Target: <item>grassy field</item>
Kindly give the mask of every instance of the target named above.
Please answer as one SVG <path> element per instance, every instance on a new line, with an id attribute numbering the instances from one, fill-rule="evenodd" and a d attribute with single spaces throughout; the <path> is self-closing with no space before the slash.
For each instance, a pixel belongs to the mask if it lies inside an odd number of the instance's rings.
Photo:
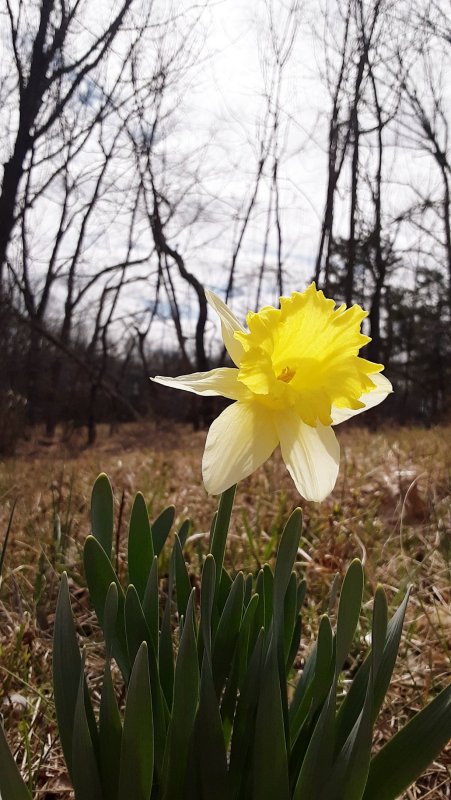
<path id="1" fill-rule="evenodd" d="M 123 426 L 116 432 L 101 428 L 96 447 L 88 450 L 74 437 L 66 443 L 48 443 L 37 434 L 19 447 L 17 455 L 0 463 L 0 543 L 6 531 L 13 503 L 17 500 L 0 586 L 0 707 L 8 735 L 24 773 L 38 798 L 69 798 L 71 794 L 58 747 L 51 694 L 51 635 L 59 573 L 67 568 L 80 631 L 91 649 L 92 686 L 97 678 L 94 619 L 88 605 L 81 568 L 81 552 L 85 536 L 89 533 L 89 499 L 93 481 L 100 471 L 109 473 L 115 492 L 117 511 L 116 540 L 120 571 L 130 506 L 136 490 L 142 490 L 152 519 L 168 504 L 175 504 L 178 522 L 188 517 L 194 522 L 187 553 L 194 581 L 208 545 L 208 531 L 217 500 L 207 497 L 201 483 L 200 466 L 205 433 L 166 423 Z M 450 456 L 451 428 L 385 428 L 372 432 L 351 423 L 339 430 L 342 455 L 340 474 L 334 493 L 321 505 L 301 502 L 278 454 L 239 487 L 228 543 L 227 566 L 233 572 L 243 567 L 255 573 L 262 562 L 273 558 L 284 521 L 297 504 L 304 509 L 304 531 L 299 554 L 299 569 L 305 573 L 309 586 L 302 643 L 303 652 L 308 650 L 335 573 L 342 573 L 354 556 L 364 560 L 368 601 L 378 582 L 382 583 L 394 608 L 410 583 L 413 587 L 395 679 L 378 725 L 376 747 L 449 681 L 451 658 L 451 556 L 450 515 L 451 461 Z M 450 797 L 451 751 L 447 751 L 404 797 L 409 799 Z M 356 660 L 365 649 L 364 623 L 360 642 L 356 642 Z"/>

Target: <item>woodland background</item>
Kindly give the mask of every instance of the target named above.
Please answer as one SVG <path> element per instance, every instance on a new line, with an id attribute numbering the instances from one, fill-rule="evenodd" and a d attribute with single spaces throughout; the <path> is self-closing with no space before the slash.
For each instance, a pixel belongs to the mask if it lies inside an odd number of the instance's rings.
<path id="1" fill-rule="evenodd" d="M 61 422 L 68 436 L 73 426 L 86 426 L 89 444 L 95 441 L 98 423 L 164 414 L 202 424 L 198 405 L 149 384 L 148 375 L 204 370 L 225 361 L 216 324 L 209 318 L 203 288 L 213 288 L 240 315 L 307 285 L 312 279 L 337 301 L 358 302 L 369 310 L 367 358 L 384 363 L 397 391 L 382 410 L 396 421 L 434 423 L 446 415 L 450 376 L 451 239 L 450 218 L 451 25 L 447 0 L 258 0 L 247 8 L 234 0 L 228 3 L 121 0 L 108 4 L 68 0 L 0 0 L 0 157 L 2 166 L 0 209 L 0 449 L 10 453 L 28 425 L 43 424 L 50 439 Z M 211 79 L 215 58 L 220 69 L 235 70 L 235 85 L 242 88 L 240 111 Z M 235 42 L 217 35 L 226 18 L 235 14 L 240 21 Z M 248 50 L 249 61 L 234 62 L 239 46 Z"/>

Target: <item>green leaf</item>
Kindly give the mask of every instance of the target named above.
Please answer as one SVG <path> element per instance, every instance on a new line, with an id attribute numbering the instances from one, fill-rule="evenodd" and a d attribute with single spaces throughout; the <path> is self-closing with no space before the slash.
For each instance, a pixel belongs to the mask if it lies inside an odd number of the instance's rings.
<path id="1" fill-rule="evenodd" d="M 216 593 L 218 591 L 223 565 L 226 542 L 236 489 L 236 484 L 224 492 L 221 495 L 217 514 L 210 538 L 210 544 L 209 551 L 214 559 L 216 567 Z"/>
<path id="2" fill-rule="evenodd" d="M 321 791 L 329 773 L 332 762 L 334 742 L 334 728 L 336 697 L 336 685 L 334 681 L 322 708 L 310 739 L 293 795 L 293 800 L 303 800 L 307 798 L 321 797 Z"/>
<path id="3" fill-rule="evenodd" d="M 258 607 L 259 599 L 258 595 L 254 594 L 246 608 L 242 619 L 239 636 L 239 685 L 241 686 L 247 671 L 249 657 L 249 653 L 253 651 L 250 644 L 250 636 L 256 612 Z"/>
<path id="4" fill-rule="evenodd" d="M 57 601 L 53 641 L 53 684 L 56 713 L 61 744 L 69 773 L 72 777 L 72 757 L 74 721 L 82 667 L 70 602 L 67 574 L 63 572 Z"/>
<path id="5" fill-rule="evenodd" d="M 254 739 L 253 790 L 253 800 L 289 800 L 288 760 L 285 736 L 283 705 L 280 686 L 277 652 L 277 646 L 275 638 L 270 646 L 261 681 Z"/>
<path id="6" fill-rule="evenodd" d="M 177 595 L 177 607 L 179 616 L 185 616 L 187 607 L 191 593 L 191 585 L 186 565 L 183 554 L 182 547 L 178 535 L 176 535 L 174 545 L 175 567 L 176 597 Z"/>
<path id="7" fill-rule="evenodd" d="M 383 703 L 390 683 L 398 652 L 405 615 L 410 593 L 410 588 L 406 593 L 403 601 L 391 620 L 387 627 L 387 634 L 382 656 L 378 665 L 377 674 L 375 678 L 373 712 L 373 721 L 374 721 Z"/>
<path id="8" fill-rule="evenodd" d="M 219 584 L 219 588 L 215 600 L 216 598 L 215 606 L 218 614 L 221 614 L 229 596 L 230 591 L 232 587 L 233 581 L 231 577 L 223 566 L 221 576 Z"/>
<path id="9" fill-rule="evenodd" d="M 187 539 L 190 533 L 192 526 L 191 520 L 187 519 L 182 524 L 178 532 L 178 537 L 180 541 L 181 547 L 184 548 Z"/>
<path id="10" fill-rule="evenodd" d="M 116 799 L 118 790 L 120 758 L 122 735 L 122 725 L 111 675 L 109 659 L 105 666 L 101 695 L 99 715 L 99 745 L 100 767 L 104 797 Z"/>
<path id="11" fill-rule="evenodd" d="M 268 633 L 271 627 L 273 619 L 273 594 L 274 578 L 270 566 L 266 563 L 263 568 L 263 587 L 264 609 L 264 624 L 265 632 Z"/>
<path id="12" fill-rule="evenodd" d="M 246 774 L 251 772 L 250 765 L 251 752 L 255 729 L 257 708 L 259 697 L 260 685 L 263 657 L 264 631 L 261 627 L 256 643 L 249 661 L 249 666 L 240 691 L 233 727 L 230 758 L 229 775 L 234 798 L 241 796 L 240 790 Z"/>
<path id="13" fill-rule="evenodd" d="M 159 556 L 162 551 L 170 532 L 175 516 L 175 510 L 174 506 L 169 506 L 161 512 L 161 513 L 152 524 L 151 529 L 153 545 L 153 549 L 156 556 Z"/>
<path id="14" fill-rule="evenodd" d="M 278 637 L 282 632 L 285 598 L 295 561 L 302 529 L 302 514 L 301 509 L 297 508 L 293 512 L 287 522 L 283 531 L 277 556 L 274 577 L 274 623 Z"/>
<path id="15" fill-rule="evenodd" d="M 118 610 L 113 645 L 113 655 L 127 683 L 130 672 L 130 664 L 128 656 L 124 619 L 124 593 L 109 559 L 100 543 L 92 536 L 88 536 L 85 542 L 84 551 L 84 568 L 90 594 L 90 598 L 95 610 L 99 622 L 103 630 L 105 604 L 108 591 L 112 582 L 116 583 L 118 594 Z"/>
<path id="16" fill-rule="evenodd" d="M 86 712 L 86 691 L 83 664 L 82 662 L 75 710 L 72 745 L 72 771 L 71 776 L 76 800 L 103 800 L 103 795 L 96 753 Z"/>
<path id="17" fill-rule="evenodd" d="M 258 573 L 256 581 L 255 592 L 258 598 L 258 603 L 250 633 L 249 644 L 250 651 L 252 652 L 262 627 L 264 627 L 264 622 L 265 618 L 264 611 L 265 607 L 264 590 L 264 576 L 262 568 Z"/>
<path id="18" fill-rule="evenodd" d="M 138 493 L 135 498 L 132 509 L 129 528 L 128 543 L 128 560 L 129 580 L 135 587 L 141 600 L 143 599 L 154 556 L 153 544 L 149 518 L 145 501 L 142 494 Z"/>
<path id="19" fill-rule="evenodd" d="M 340 596 L 338 612 L 336 638 L 336 669 L 337 673 L 341 670 L 349 653 L 358 623 L 360 614 L 363 592 L 364 579 L 362 565 L 357 558 L 350 565 L 345 576 Z"/>
<path id="20" fill-rule="evenodd" d="M 212 666 L 215 688 L 219 698 L 229 672 L 230 667 L 237 644 L 243 610 L 244 590 L 244 574 L 240 572 L 236 577 L 221 616 L 213 643 Z"/>
<path id="21" fill-rule="evenodd" d="M 99 475 L 94 484 L 91 497 L 91 516 L 92 534 L 95 538 L 102 546 L 109 559 L 111 559 L 113 535 L 113 516 L 114 512 L 113 495 L 111 484 L 106 474 L 103 473 Z"/>
<path id="22" fill-rule="evenodd" d="M 290 652 L 297 619 L 297 583 L 296 574 L 292 573 L 287 589 L 284 602 L 283 623 L 283 648 L 284 654 L 285 674 L 288 659 Z"/>
<path id="23" fill-rule="evenodd" d="M 118 592 L 116 582 L 111 582 L 106 596 L 103 620 L 103 629 L 106 651 L 107 661 L 111 659 L 113 650 L 116 627 L 118 610 Z"/>
<path id="24" fill-rule="evenodd" d="M 171 596 L 168 595 L 164 611 L 160 635 L 158 655 L 159 671 L 161 686 L 168 710 L 172 708 L 173 700 L 174 674 L 174 656 L 172 638 L 171 609 Z"/>
<path id="25" fill-rule="evenodd" d="M 307 588 L 307 583 L 305 579 L 303 579 L 298 583 L 297 600 L 297 612 L 300 613 L 305 599 Z"/>
<path id="26" fill-rule="evenodd" d="M 307 659 L 300 679 L 297 685 L 289 711 L 290 723 L 290 732 L 292 741 L 296 740 L 307 717 L 311 717 L 320 707 L 330 690 L 334 673 L 333 666 L 333 636 L 329 618 L 325 615 L 321 618 L 317 641 Z"/>
<path id="27" fill-rule="evenodd" d="M 154 766 L 154 739 L 151 690 L 148 663 L 147 645 L 143 641 L 137 654 L 132 670 L 128 690 L 125 710 L 121 749 L 118 800 L 149 800 L 151 796 Z"/>
<path id="28" fill-rule="evenodd" d="M 241 691 L 243 682 L 247 672 L 249 653 L 249 643 L 250 631 L 255 612 L 258 604 L 258 598 L 255 594 L 246 608 L 242 619 L 237 642 L 233 658 L 232 664 L 227 677 L 227 682 L 221 700 L 221 717 L 223 721 L 224 736 L 227 746 L 228 746 L 232 732 L 233 722 L 239 694 L 239 690 Z"/>
<path id="29" fill-rule="evenodd" d="M 196 638 L 193 615 L 194 595 L 193 589 L 187 608 L 187 613 L 180 642 L 175 670 L 173 710 L 168 732 L 163 771 L 164 779 L 163 800 L 179 800 L 184 796 L 183 792 L 189 751 L 199 699 L 199 673 Z"/>
<path id="30" fill-rule="evenodd" d="M 206 646 L 201 670 L 199 706 L 195 733 L 196 745 L 202 789 L 202 796 L 219 800 L 228 800 L 227 784 L 228 784 L 226 751 L 222 727 L 222 723 L 211 670 L 211 662 L 208 656 Z"/>
<path id="31" fill-rule="evenodd" d="M 384 700 L 390 681 L 399 647 L 402 629 L 409 593 L 408 591 L 402 603 L 388 624 L 386 637 L 382 657 L 374 681 L 372 718 L 373 724 Z M 347 694 L 342 702 L 337 716 L 336 733 L 336 746 L 337 750 L 341 749 L 355 722 L 363 706 L 371 667 L 371 653 L 369 653 L 355 676 Z"/>
<path id="32" fill-rule="evenodd" d="M 158 664 L 151 634 L 146 623 L 142 607 L 134 585 L 129 585 L 125 601 L 125 619 L 127 640 L 131 664 L 135 661 L 141 649 L 142 642 L 146 641 L 149 664 L 149 669 L 152 697 L 154 728 L 154 744 L 156 768 L 159 773 L 162 768 L 166 737 L 166 711 L 161 690 Z"/>
<path id="33" fill-rule="evenodd" d="M 446 688 L 423 709 L 414 716 L 376 755 L 372 760 L 363 800 L 395 800 L 405 791 L 439 754 L 451 738 L 451 685 Z"/>
<path id="34" fill-rule="evenodd" d="M 3 727 L 0 722 L 0 796 L 4 800 L 31 800 L 31 795 L 22 778 L 8 745 L 4 732 Z"/>
<path id="35" fill-rule="evenodd" d="M 293 667 L 293 664 L 299 650 L 301 638 L 302 628 L 302 621 L 300 616 L 298 616 L 295 621 L 292 638 L 291 644 L 287 655 L 286 662 L 286 674 L 288 678 L 290 672 Z"/>
<path id="36" fill-rule="evenodd" d="M 246 608 L 251 601 L 253 590 L 253 576 L 250 572 L 245 578 L 244 604 Z"/>
<path id="37" fill-rule="evenodd" d="M 142 605 L 144 616 L 152 638 L 155 651 L 157 654 L 159 650 L 159 596 L 158 573 L 158 559 L 155 555 L 149 575 Z"/>

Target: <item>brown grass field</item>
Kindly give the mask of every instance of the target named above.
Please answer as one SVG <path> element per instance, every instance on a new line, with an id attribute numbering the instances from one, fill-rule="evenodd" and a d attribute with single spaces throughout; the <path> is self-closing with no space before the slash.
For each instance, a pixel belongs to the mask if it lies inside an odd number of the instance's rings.
<path id="1" fill-rule="evenodd" d="M 264 560 L 272 561 L 283 524 L 296 504 L 303 508 L 305 523 L 298 564 L 309 584 L 302 648 L 308 651 L 335 572 L 342 573 L 354 556 L 365 561 L 367 607 L 378 582 L 384 586 L 393 609 L 410 583 L 413 587 L 395 677 L 377 727 L 376 748 L 449 680 L 451 659 L 451 426 L 428 429 L 386 427 L 372 432 L 351 422 L 338 430 L 342 451 L 340 474 L 334 493 L 321 505 L 304 502 L 297 494 L 278 454 L 238 487 L 227 552 L 227 565 L 232 572 L 242 567 L 255 572 Z M 59 573 L 67 568 L 80 632 L 86 635 L 93 631 L 93 616 L 88 606 L 81 568 L 82 545 L 89 530 L 89 498 L 93 482 L 101 470 L 109 475 L 115 490 L 120 571 L 131 502 L 136 491 L 142 490 L 152 519 L 168 504 L 175 504 L 178 522 L 189 516 L 194 525 L 187 554 L 192 572 L 197 574 L 208 543 L 208 531 L 217 500 L 205 496 L 200 469 L 205 432 L 194 432 L 187 426 L 153 422 L 123 426 L 113 432 L 101 427 L 96 447 L 88 450 L 75 437 L 63 444 L 45 442 L 37 433 L 20 447 L 15 457 L 0 461 L 0 553 L 13 503 L 17 500 L 0 586 L 0 707 L 9 740 L 36 798 L 68 798 L 72 796 L 58 746 L 51 691 L 51 635 Z M 403 797 L 437 799 L 450 797 L 451 750 L 447 750 Z M 91 655 L 89 682 L 95 687 L 97 675 L 95 646 Z M 356 645 L 356 657 L 364 651 L 366 627 Z"/>

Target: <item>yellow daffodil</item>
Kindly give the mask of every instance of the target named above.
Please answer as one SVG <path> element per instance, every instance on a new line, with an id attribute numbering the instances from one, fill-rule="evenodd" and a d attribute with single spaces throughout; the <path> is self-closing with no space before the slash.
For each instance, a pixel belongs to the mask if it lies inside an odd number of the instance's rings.
<path id="1" fill-rule="evenodd" d="M 246 318 L 248 329 L 244 328 L 225 304 L 214 293 L 206 292 L 207 300 L 220 317 L 224 344 L 236 368 L 220 368 L 175 378 L 157 376 L 153 379 L 161 384 L 206 396 L 221 395 L 236 402 L 226 408 L 213 423 L 208 433 L 202 465 L 204 485 L 210 494 L 219 494 L 250 474 L 268 459 L 279 443 L 284 461 L 301 495 L 308 500 L 322 501 L 334 489 L 339 467 L 339 444 L 331 427 L 379 403 L 392 391 L 391 383 L 380 373 L 384 366 L 366 360 L 358 355 L 360 348 L 371 340 L 360 331 L 362 321 L 368 314 L 357 305 L 335 307 L 335 302 L 328 298 L 312 284 L 303 292 L 280 298 L 280 309 L 266 306 L 257 313 L 249 312 Z"/>

